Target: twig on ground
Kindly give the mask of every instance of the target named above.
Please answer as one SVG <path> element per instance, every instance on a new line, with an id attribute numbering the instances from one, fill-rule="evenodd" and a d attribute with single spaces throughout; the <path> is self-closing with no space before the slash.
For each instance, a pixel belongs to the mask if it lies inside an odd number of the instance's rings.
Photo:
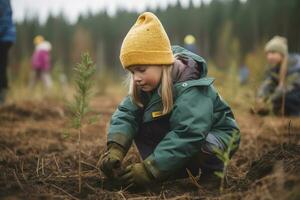
<path id="1" fill-rule="evenodd" d="M 45 175 L 44 170 L 44 158 L 42 158 L 42 174 Z"/>
<path id="2" fill-rule="evenodd" d="M 15 171 L 16 170 L 13 170 L 14 176 L 18 184 L 22 191 L 23 190 L 24 192 L 24 187 L 23 186 L 19 180 L 17 175 Z"/>
<path id="3" fill-rule="evenodd" d="M 36 173 L 38 177 L 39 175 L 39 169 L 40 157 L 38 157 L 37 165 L 36 169 Z"/>
<path id="4" fill-rule="evenodd" d="M 96 189 L 87 183 L 85 183 L 86 186 L 93 191 L 96 192 Z"/>
<path id="5" fill-rule="evenodd" d="M 126 197 L 124 195 L 122 190 L 121 190 L 117 192 L 124 200 L 126 200 Z"/>
<path id="6" fill-rule="evenodd" d="M 187 172 L 189 176 L 189 178 L 194 185 L 198 188 L 202 188 L 201 187 L 198 182 L 197 180 L 192 174 L 189 169 L 186 169 Z"/>
<path id="7" fill-rule="evenodd" d="M 53 155 L 56 166 L 59 172 L 62 173 L 62 172 L 57 161 L 55 154 Z"/>
<path id="8" fill-rule="evenodd" d="M 80 200 L 79 199 L 75 197 L 63 189 L 59 187 L 54 184 L 49 184 L 44 181 L 42 181 L 44 184 L 49 185 L 57 189 L 58 190 L 59 190 L 67 195 L 71 198 L 76 200 Z"/>
<path id="9" fill-rule="evenodd" d="M 22 160 L 21 164 L 21 168 L 22 176 L 25 181 L 27 181 L 27 178 L 24 174 L 24 160 Z"/>
<path id="10" fill-rule="evenodd" d="M 89 163 L 88 163 L 84 161 L 81 161 L 81 163 L 91 167 L 97 170 L 97 171 L 101 170 L 94 165 Z"/>

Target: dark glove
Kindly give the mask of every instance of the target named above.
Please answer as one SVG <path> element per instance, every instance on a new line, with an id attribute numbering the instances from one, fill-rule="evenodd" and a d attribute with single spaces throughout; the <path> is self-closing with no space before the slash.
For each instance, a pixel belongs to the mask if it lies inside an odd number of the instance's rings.
<path id="1" fill-rule="evenodd" d="M 286 92 L 286 88 L 282 86 L 277 86 L 275 90 L 271 96 L 271 100 L 274 101 L 279 99 L 280 101 L 281 99 Z"/>
<path id="2" fill-rule="evenodd" d="M 120 180 L 123 186 L 127 187 L 142 187 L 146 186 L 150 184 L 153 184 L 155 180 L 153 176 L 150 172 L 148 172 L 143 163 L 137 163 L 127 166 L 126 168 L 120 175 Z"/>
<path id="3" fill-rule="evenodd" d="M 256 98 L 255 106 L 250 109 L 251 113 L 261 115 L 263 115 L 261 116 L 269 114 L 270 110 L 270 103 L 266 100 L 262 98 L 258 98 L 257 100 Z"/>
<path id="4" fill-rule="evenodd" d="M 100 168 L 105 175 L 110 178 L 114 178 L 115 176 L 114 170 L 115 170 L 121 167 L 121 164 L 126 154 L 126 152 L 124 148 L 120 145 L 116 143 L 111 143 L 108 145 L 108 149 L 105 153 L 101 163 Z"/>

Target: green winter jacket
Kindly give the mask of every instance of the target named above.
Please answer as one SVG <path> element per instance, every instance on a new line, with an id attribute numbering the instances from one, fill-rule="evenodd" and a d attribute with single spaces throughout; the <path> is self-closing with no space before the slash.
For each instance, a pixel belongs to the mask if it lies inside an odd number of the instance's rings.
<path id="1" fill-rule="evenodd" d="M 232 112 L 230 108 L 219 95 L 212 85 L 214 79 L 206 77 L 207 73 L 207 69 L 205 61 L 201 57 L 178 46 L 173 46 L 172 48 L 174 55 L 178 55 L 191 58 L 201 67 L 201 77 L 196 80 L 191 80 L 174 84 L 174 106 L 172 112 L 168 115 L 169 130 L 156 147 L 154 151 L 144 162 L 148 170 L 158 179 L 164 179 L 184 166 L 191 158 L 199 153 L 208 131 L 221 139 L 226 147 L 234 131 L 239 134 L 239 129 Z M 141 108 L 134 104 L 128 95 L 118 107 L 112 117 L 108 133 L 108 142 L 114 142 L 119 144 L 127 150 L 131 145 L 134 138 L 138 132 L 141 125 L 161 118 L 155 114 L 162 110 L 162 104 L 160 96 L 157 91 L 150 96 L 144 109 Z"/>

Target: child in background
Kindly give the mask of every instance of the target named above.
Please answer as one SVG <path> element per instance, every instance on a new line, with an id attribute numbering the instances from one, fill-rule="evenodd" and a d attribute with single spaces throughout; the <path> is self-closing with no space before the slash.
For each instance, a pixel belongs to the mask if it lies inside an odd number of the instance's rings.
<path id="1" fill-rule="evenodd" d="M 30 87 L 34 86 L 38 80 L 42 80 L 47 89 L 50 89 L 52 86 L 52 81 L 50 71 L 51 64 L 50 63 L 50 58 L 51 44 L 43 38 L 44 37 L 39 35 L 34 38 L 35 49 L 34 52 L 32 56 L 32 61 L 33 77 L 31 78 Z"/>
<path id="2" fill-rule="evenodd" d="M 184 41 L 184 48 L 196 54 L 199 53 L 198 48 L 196 44 L 196 39 L 193 35 L 189 34 L 185 36 Z"/>
<path id="3" fill-rule="evenodd" d="M 216 157 L 214 147 L 224 151 L 228 146 L 229 141 L 234 133 L 237 133 L 236 146 L 239 142 L 239 129 L 230 108 L 223 100 L 213 86 L 214 79 L 206 77 L 207 69 L 205 61 L 199 56 L 179 46 L 171 47 L 169 39 L 160 21 L 153 13 L 145 12 L 139 16 L 136 22 L 125 37 L 121 47 L 120 58 L 123 68 L 129 72 L 131 77 L 129 94 L 120 104 L 112 117 L 108 133 L 107 150 L 102 160 L 100 168 L 108 178 L 117 179 L 124 186 L 147 186 L 153 183 L 161 182 L 165 180 L 183 178 L 188 177 L 186 168 L 195 176 L 199 174 L 201 168 L 200 182 L 214 176 L 214 171 L 223 171 L 223 163 Z M 126 167 L 122 167 L 122 162 L 133 141 L 136 145 L 143 161 L 139 163 L 134 163 Z M 121 173 L 115 173 L 115 169 L 121 169 Z M 232 155 L 236 149 L 231 152 Z"/>
<path id="4" fill-rule="evenodd" d="M 269 112 L 268 108 L 271 103 L 272 110 L 275 114 L 292 115 L 296 116 L 300 116 L 300 54 L 288 54 L 288 49 L 287 42 L 286 38 L 279 36 L 275 36 L 266 44 L 265 48 L 266 56 L 268 64 L 268 70 L 267 75 L 265 79 L 259 89 L 257 97 L 257 106 L 256 111 L 260 114 L 264 114 Z"/>

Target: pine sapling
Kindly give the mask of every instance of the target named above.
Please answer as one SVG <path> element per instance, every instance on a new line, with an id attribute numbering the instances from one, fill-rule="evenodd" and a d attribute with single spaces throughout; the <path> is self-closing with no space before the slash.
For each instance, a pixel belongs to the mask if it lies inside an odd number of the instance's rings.
<path id="1" fill-rule="evenodd" d="M 88 53 L 84 53 L 81 57 L 81 62 L 77 64 L 74 69 L 75 77 L 75 90 L 76 90 L 73 101 L 70 105 L 70 109 L 72 114 L 72 126 L 78 133 L 78 139 L 77 143 L 78 147 L 78 168 L 79 194 L 81 191 L 81 136 L 83 127 L 87 121 L 85 119 L 89 111 L 90 111 L 89 106 L 89 101 L 91 97 L 91 91 L 93 82 L 92 78 L 95 72 L 95 66 Z"/>
<path id="2" fill-rule="evenodd" d="M 230 155 L 233 149 L 234 150 L 237 146 L 236 142 L 239 137 L 238 133 L 236 132 L 235 131 L 230 139 L 227 149 L 224 151 L 221 150 L 217 148 L 214 148 L 214 151 L 217 157 L 223 162 L 224 166 L 222 171 L 216 171 L 215 174 L 217 176 L 221 179 L 221 182 L 219 190 L 220 190 L 220 193 L 223 193 L 224 189 L 224 181 L 226 177 L 227 173 L 227 168 L 229 164 L 230 159 Z"/>

